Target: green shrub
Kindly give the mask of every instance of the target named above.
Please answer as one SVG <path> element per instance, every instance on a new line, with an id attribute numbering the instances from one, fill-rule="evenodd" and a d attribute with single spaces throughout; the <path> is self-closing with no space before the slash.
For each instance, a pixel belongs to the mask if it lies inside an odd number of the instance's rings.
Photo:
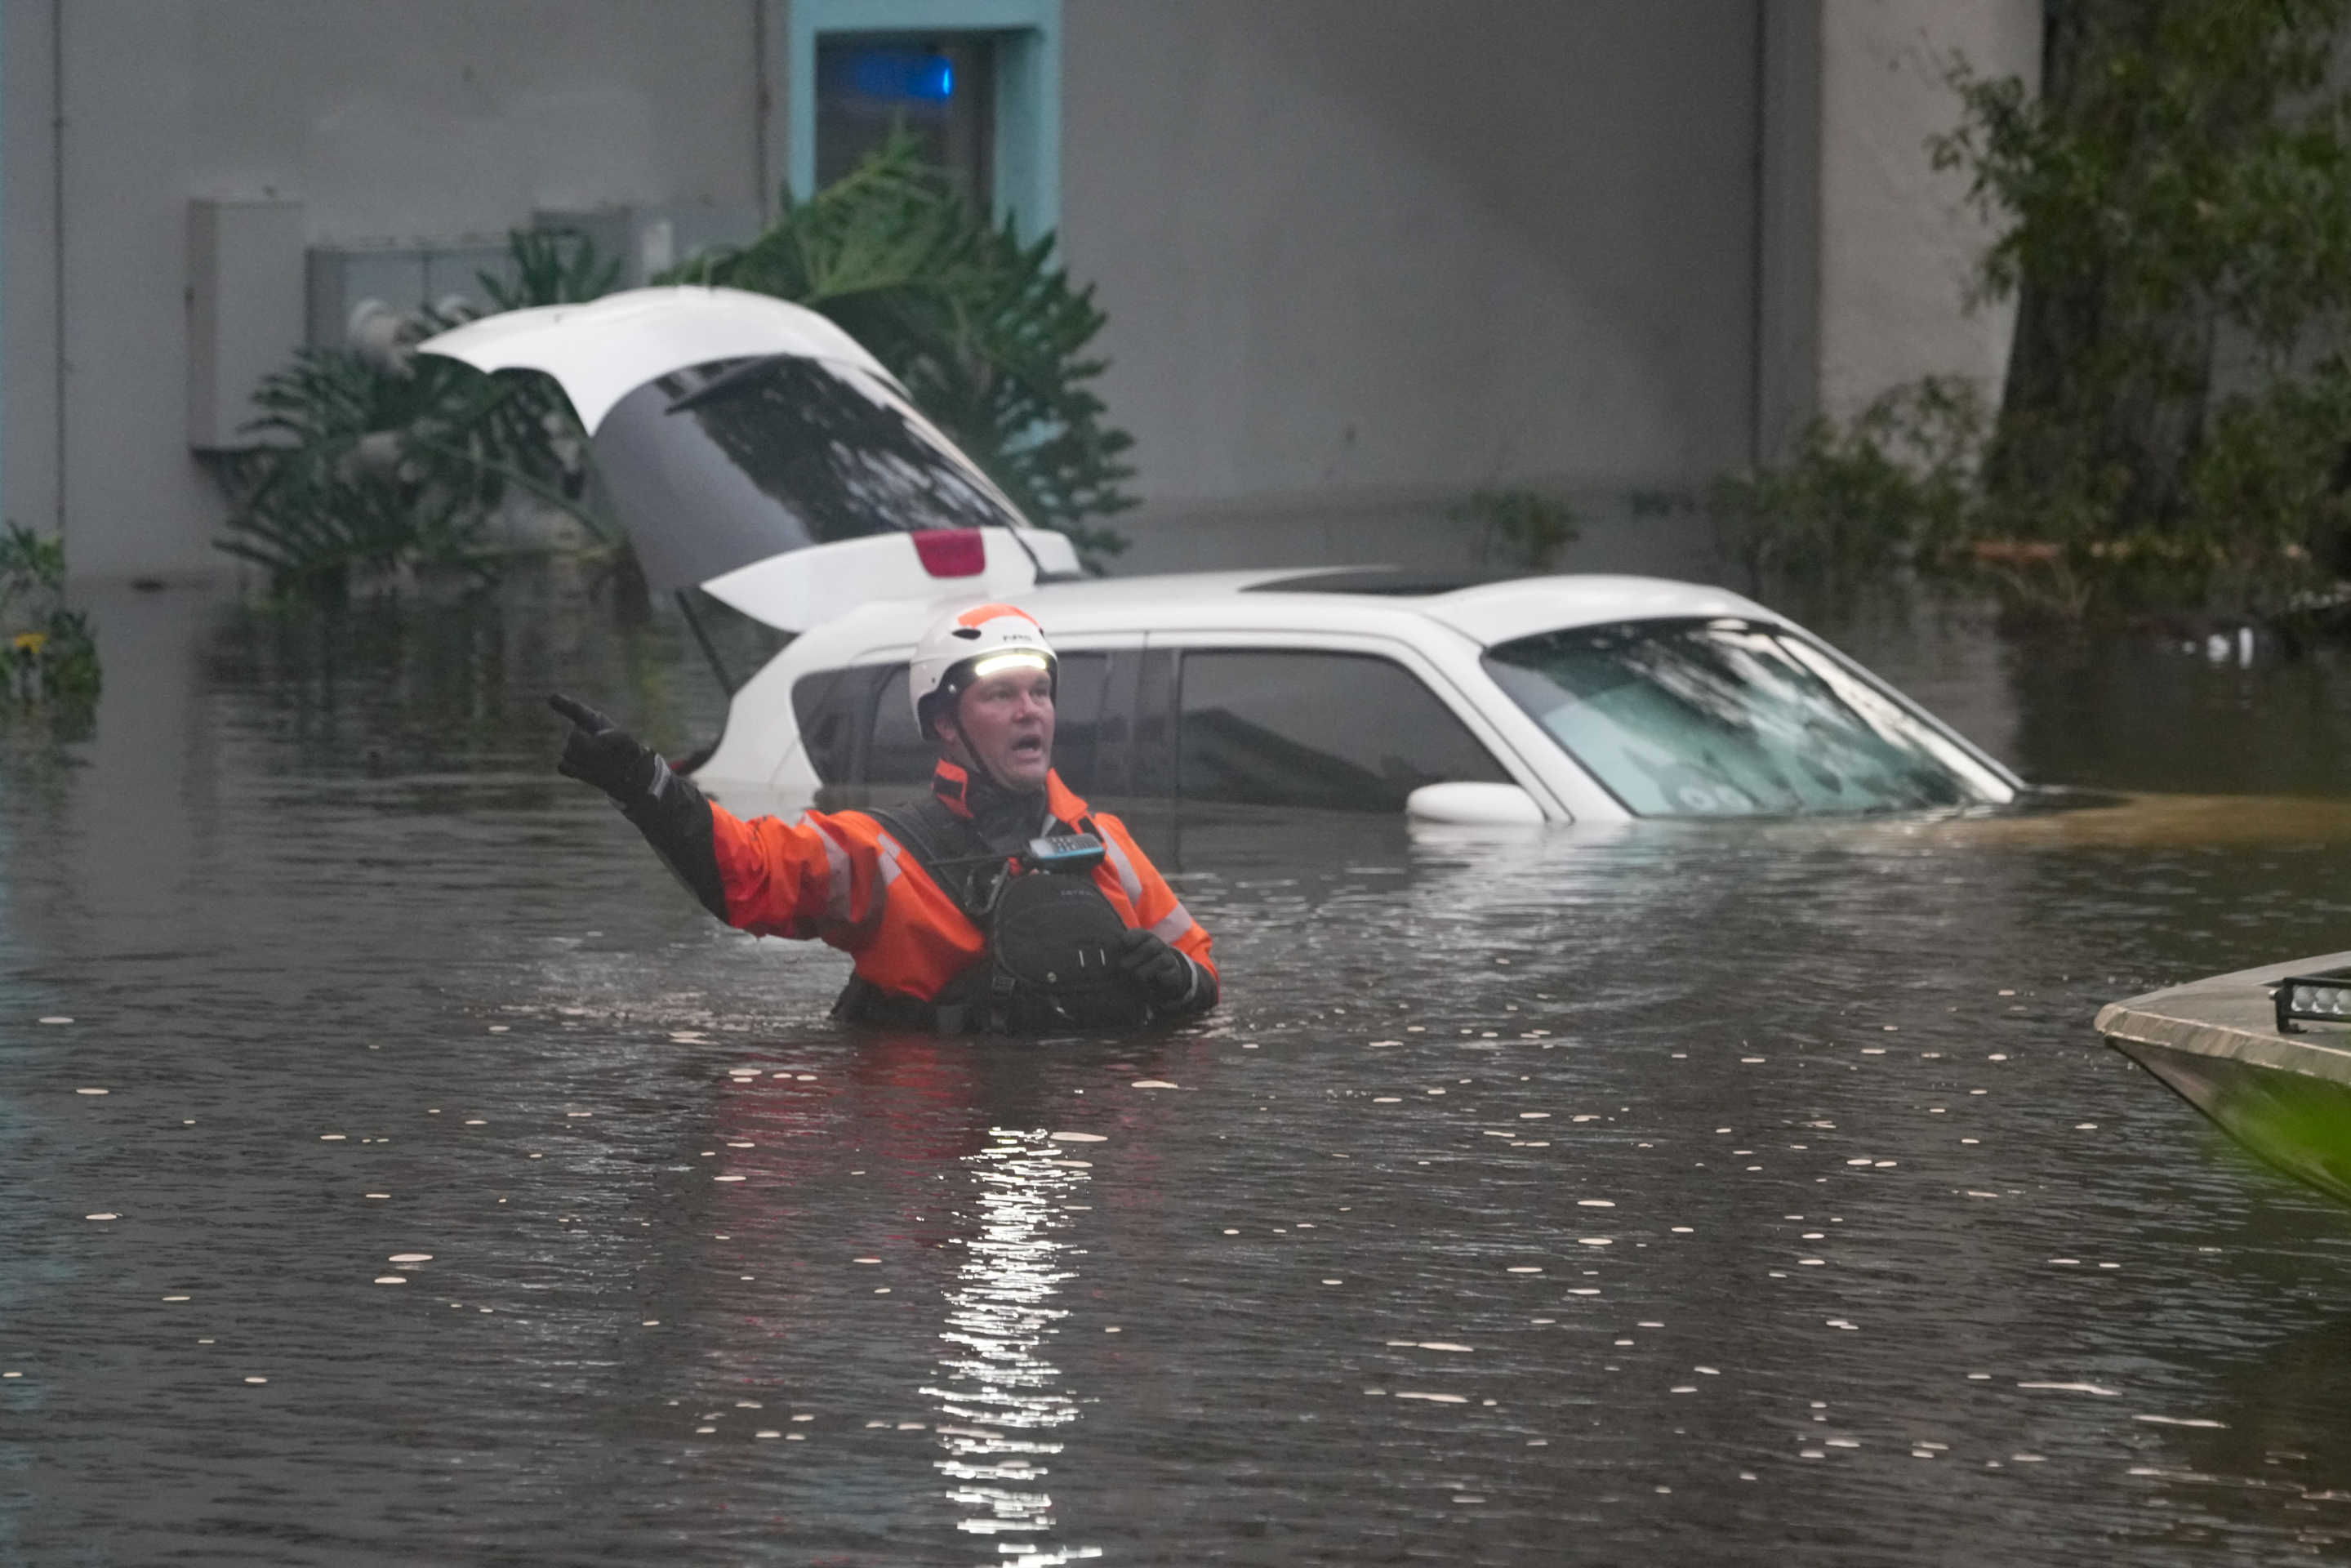
<path id="1" fill-rule="evenodd" d="M 1940 561 L 1970 531 L 1986 422 L 1983 401 L 1971 385 L 1955 379 L 1928 378 L 1884 393 L 1846 423 L 1818 417 L 1806 427 L 1788 462 L 1720 478 L 1709 488 L 1708 503 L 1738 559 L 1758 578 L 1784 576 L 1837 586 L 1895 569 Z"/>
<path id="2" fill-rule="evenodd" d="M 64 604 L 65 554 L 60 541 L 42 538 L 21 525 L 10 524 L 0 531 L 0 714 L 44 710 L 58 716 L 87 712 L 98 696 L 101 683 L 96 646 L 84 613 L 68 609 Z"/>
<path id="3" fill-rule="evenodd" d="M 1849 424 L 1816 422 L 1784 464 L 1717 483 L 1713 497 L 1750 567 L 1848 584 L 1902 565 L 1991 582 L 2012 608 L 2070 616 L 2178 607 L 2271 615 L 2321 601 L 2351 570 L 2351 362 L 2333 347 L 2351 338 L 2351 99 L 2333 73 L 2351 0 L 2072 0 L 2044 7 L 2041 81 L 1952 70 L 1961 123 L 1929 143 L 1933 166 L 1966 175 L 1974 204 L 2001 229 L 1979 267 L 1974 298 L 2014 300 L 2016 327 L 1996 421 L 1934 378 L 1889 392 Z"/>
<path id="4" fill-rule="evenodd" d="M 347 591 L 353 571 L 382 573 L 416 566 L 455 568 L 486 580 L 500 564 L 484 538 L 487 520 L 516 490 L 573 516 L 598 536 L 612 532 L 587 505 L 587 440 L 564 395 L 549 377 L 517 373 L 492 377 L 453 359 L 402 351 L 383 358 L 344 348 L 303 348 L 292 365 L 266 378 L 254 395 L 263 415 L 247 427 L 266 444 L 229 458 L 219 470 L 233 506 L 219 549 L 266 569 L 275 591 L 333 600 Z M 511 288 L 485 274 L 480 281 L 501 308 L 570 301 L 608 290 L 616 274 L 580 235 L 517 233 L 509 239 L 519 283 Z M 459 323 L 427 311 L 418 324 L 428 332 Z"/>
<path id="5" fill-rule="evenodd" d="M 2207 597 L 2271 615 L 2285 611 L 2331 580 L 2351 576 L 2351 362 L 2336 353 L 2325 358 L 2304 374 L 2275 382 L 2262 392 L 2224 399 L 2212 417 L 2190 476 L 2184 536 L 2203 549 Z"/>
<path id="6" fill-rule="evenodd" d="M 2258 611 L 2314 585 L 2313 536 L 2339 537 L 2344 461 L 2342 365 L 2315 356 L 2351 329 L 2351 99 L 2334 75 L 2347 0 L 2074 0 L 2044 8 L 2041 82 L 1952 72 L 1964 110 L 1959 127 L 1931 143 L 1933 165 L 1967 175 L 1975 204 L 2001 229 L 1979 268 L 1978 297 L 2015 299 L 2016 324 L 2004 394 L 1982 466 L 1980 529 L 1991 538 L 2042 546 L 2043 588 L 2070 574 L 2069 600 L 2084 609 L 2178 605 Z M 2220 374 L 2223 353 L 2241 365 L 2233 379 Z"/>
<path id="7" fill-rule="evenodd" d="M 1092 521 L 1134 505 L 1122 486 L 1134 472 L 1123 459 L 1133 438 L 1107 423 L 1105 407 L 1091 385 L 1106 366 L 1089 349 L 1106 320 L 1090 287 L 1077 288 L 1053 259 L 1054 235 L 1023 241 L 1010 222 L 997 225 L 975 210 L 943 172 L 924 161 L 917 141 L 904 132 L 890 139 L 847 175 L 803 201 L 787 200 L 776 223 L 746 247 L 697 256 L 671 270 L 664 281 L 704 283 L 768 294 L 816 309 L 841 325 L 901 380 L 919 408 L 988 473 L 1031 522 L 1067 533 L 1090 561 L 1119 552 L 1125 541 Z"/>

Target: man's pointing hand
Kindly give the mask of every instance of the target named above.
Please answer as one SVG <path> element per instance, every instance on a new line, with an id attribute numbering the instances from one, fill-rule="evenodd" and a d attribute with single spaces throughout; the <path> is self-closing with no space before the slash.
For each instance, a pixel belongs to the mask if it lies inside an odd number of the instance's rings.
<path id="1" fill-rule="evenodd" d="M 657 755 L 616 725 L 606 714 L 560 694 L 549 695 L 549 706 L 572 725 L 557 766 L 559 773 L 598 787 L 624 807 L 645 801 L 663 768 Z"/>

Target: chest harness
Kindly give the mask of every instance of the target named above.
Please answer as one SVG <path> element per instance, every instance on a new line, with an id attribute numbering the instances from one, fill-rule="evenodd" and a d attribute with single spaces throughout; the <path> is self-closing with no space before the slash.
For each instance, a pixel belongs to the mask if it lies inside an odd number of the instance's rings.
<path id="1" fill-rule="evenodd" d="M 833 1015 L 852 1020 L 946 1033 L 1040 1034 L 1129 1028 L 1149 1021 L 1151 1008 L 1115 964 L 1126 925 L 1091 875 L 1106 852 L 1091 817 L 1071 824 L 1077 831 L 1037 837 L 1010 852 L 991 849 L 978 828 L 933 797 L 907 806 L 867 810 L 987 938 L 985 953 L 929 1001 L 883 989 L 854 975 L 834 1005 Z"/>

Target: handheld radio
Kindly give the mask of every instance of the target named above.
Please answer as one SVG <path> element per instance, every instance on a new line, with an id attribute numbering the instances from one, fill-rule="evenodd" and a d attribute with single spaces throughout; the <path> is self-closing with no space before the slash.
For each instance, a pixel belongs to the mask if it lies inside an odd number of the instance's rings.
<path id="1" fill-rule="evenodd" d="M 1092 832 L 1043 836 L 1031 840 L 1020 858 L 1023 870 L 1058 873 L 1088 872 L 1104 858 L 1105 851 L 1102 841 Z"/>

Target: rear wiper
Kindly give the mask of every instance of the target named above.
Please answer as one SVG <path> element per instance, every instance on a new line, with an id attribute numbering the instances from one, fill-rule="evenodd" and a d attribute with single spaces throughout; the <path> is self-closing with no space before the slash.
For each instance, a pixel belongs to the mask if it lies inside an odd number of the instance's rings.
<path id="1" fill-rule="evenodd" d="M 665 414 L 674 414 L 688 411 L 705 402 L 735 391 L 778 368 L 782 361 L 794 356 L 783 353 L 776 353 L 750 359 L 723 372 L 712 380 L 674 400 L 664 410 Z"/>

